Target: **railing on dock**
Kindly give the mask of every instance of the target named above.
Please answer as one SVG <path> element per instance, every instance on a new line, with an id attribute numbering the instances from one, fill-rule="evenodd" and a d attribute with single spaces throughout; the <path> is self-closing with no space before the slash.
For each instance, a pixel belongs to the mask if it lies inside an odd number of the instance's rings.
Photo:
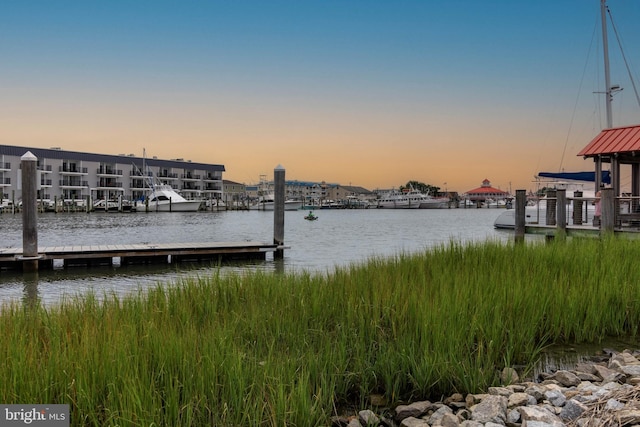
<path id="1" fill-rule="evenodd" d="M 640 196 L 623 196 L 615 197 L 612 188 L 601 189 L 600 197 L 582 197 L 581 193 L 570 197 L 566 197 L 566 190 L 555 190 L 547 192 L 546 201 L 545 218 L 538 217 L 537 224 L 531 221 L 527 223 L 525 219 L 526 203 L 526 197 L 525 190 L 516 190 L 516 240 L 521 240 L 525 233 L 536 234 L 543 234 L 550 238 L 559 235 L 576 234 L 587 235 L 591 234 L 598 235 L 606 233 L 630 233 L 640 235 Z M 589 214 L 596 210 L 588 206 L 600 203 L 600 216 Z M 543 212 L 541 208 L 539 215 Z"/>

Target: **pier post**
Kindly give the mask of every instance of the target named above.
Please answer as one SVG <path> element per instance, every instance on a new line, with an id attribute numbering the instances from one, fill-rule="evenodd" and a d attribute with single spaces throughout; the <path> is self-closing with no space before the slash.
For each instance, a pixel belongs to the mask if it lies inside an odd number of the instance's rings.
<path id="1" fill-rule="evenodd" d="M 614 229 L 615 221 L 615 197 L 613 188 L 605 188 L 601 190 L 601 234 L 613 233 Z"/>
<path id="2" fill-rule="evenodd" d="M 547 189 L 546 192 L 547 201 L 546 216 L 546 225 L 553 226 L 551 225 L 556 225 L 556 213 L 557 215 L 556 208 L 557 203 L 556 196 L 556 189 Z"/>
<path id="3" fill-rule="evenodd" d="M 573 225 L 583 225 L 583 220 L 582 216 L 583 212 L 583 206 L 584 202 L 580 199 L 583 197 L 583 192 L 578 190 L 574 191 L 573 210 Z"/>
<path id="4" fill-rule="evenodd" d="M 285 169 L 279 164 L 274 170 L 274 243 L 281 247 L 284 245 L 284 224 L 285 180 Z M 278 248 L 274 254 L 274 259 L 282 259 L 284 255 L 284 249 Z"/>
<path id="5" fill-rule="evenodd" d="M 526 197 L 526 190 L 516 190 L 515 209 L 515 242 L 520 243 L 524 242 L 525 230 L 525 219 Z"/>
<path id="6" fill-rule="evenodd" d="M 556 217 L 557 231 L 557 235 L 561 238 L 566 237 L 567 220 L 566 207 L 566 189 L 556 189 L 557 213 Z"/>
<path id="7" fill-rule="evenodd" d="M 37 186 L 38 182 L 37 163 L 37 157 L 30 152 L 26 152 L 21 158 L 22 196 L 23 247 L 22 259 L 24 272 L 32 272 L 38 270 L 38 243 L 37 220 Z"/>

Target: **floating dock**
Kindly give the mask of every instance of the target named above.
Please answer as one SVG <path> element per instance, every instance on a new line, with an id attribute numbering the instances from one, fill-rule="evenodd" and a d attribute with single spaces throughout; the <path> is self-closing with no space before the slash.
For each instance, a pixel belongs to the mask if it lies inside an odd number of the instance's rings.
<path id="1" fill-rule="evenodd" d="M 39 247 L 37 257 L 23 257 L 23 249 L 11 248 L 0 248 L 0 270 L 22 270 L 25 261 L 37 261 L 39 269 L 51 269 L 55 267 L 93 266 L 118 264 L 122 266 L 134 264 L 160 264 L 186 262 L 244 260 L 265 260 L 268 253 L 284 249 L 276 244 L 270 244 L 259 242 L 206 242 L 204 243 L 180 243 L 109 245 L 98 245 Z"/>

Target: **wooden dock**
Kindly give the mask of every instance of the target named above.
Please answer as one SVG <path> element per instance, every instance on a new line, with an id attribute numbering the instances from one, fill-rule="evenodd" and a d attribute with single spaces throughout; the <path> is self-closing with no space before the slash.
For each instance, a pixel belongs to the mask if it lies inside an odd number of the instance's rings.
<path id="1" fill-rule="evenodd" d="M 525 234 L 541 235 L 551 239 L 561 234 L 563 234 L 569 237 L 599 237 L 602 235 L 602 231 L 599 227 L 585 226 L 567 226 L 561 229 L 557 226 L 537 225 L 531 225 L 527 224 L 525 227 Z M 640 228 L 623 227 L 625 228 L 615 228 L 612 230 L 612 234 L 630 239 L 640 239 Z"/>
<path id="2" fill-rule="evenodd" d="M 206 242 L 202 243 L 179 243 L 145 244 L 64 246 L 56 247 L 38 247 L 38 257 L 23 257 L 23 249 L 11 248 L 0 248 L 0 270 L 21 270 L 25 261 L 32 261 L 37 259 L 39 269 L 54 268 L 54 260 L 56 265 L 64 267 L 84 266 L 112 265 L 118 261 L 121 266 L 133 264 L 159 264 L 184 262 L 244 260 L 266 259 L 266 253 L 284 249 L 280 245 L 258 242 Z"/>

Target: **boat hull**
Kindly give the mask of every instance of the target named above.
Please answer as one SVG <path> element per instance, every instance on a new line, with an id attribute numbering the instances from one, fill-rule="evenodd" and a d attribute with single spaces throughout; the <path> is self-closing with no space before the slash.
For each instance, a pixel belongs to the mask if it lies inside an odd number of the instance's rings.
<path id="1" fill-rule="evenodd" d="M 274 202 L 264 202 L 254 205 L 250 206 L 250 210 L 270 211 L 274 211 Z M 284 210 L 289 211 L 301 210 L 303 203 L 300 201 L 285 201 L 285 205 Z"/>
<path id="2" fill-rule="evenodd" d="M 378 208 L 389 209 L 416 209 L 420 208 L 420 203 L 418 202 L 411 203 L 409 202 L 382 202 L 378 203 Z"/>
<path id="3" fill-rule="evenodd" d="M 149 211 L 156 212 L 195 212 L 199 210 L 201 205 L 201 201 L 195 200 L 189 200 L 185 201 L 168 203 L 170 202 L 163 202 L 153 203 L 149 204 Z"/>
<path id="4" fill-rule="evenodd" d="M 425 201 L 421 202 L 419 208 L 422 209 L 441 209 L 448 208 L 449 201 L 448 199 L 444 200 L 434 199 L 433 200 Z"/>

